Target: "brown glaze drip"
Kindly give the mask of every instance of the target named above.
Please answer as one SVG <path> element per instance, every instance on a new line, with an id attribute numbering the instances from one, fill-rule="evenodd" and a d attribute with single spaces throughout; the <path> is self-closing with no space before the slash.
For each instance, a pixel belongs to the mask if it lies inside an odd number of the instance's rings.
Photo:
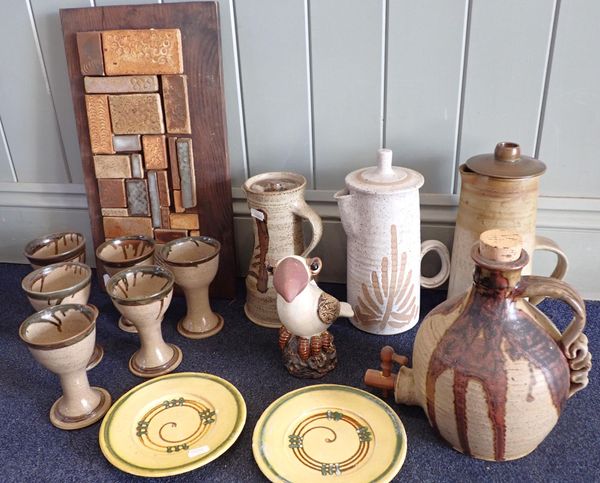
<path id="1" fill-rule="evenodd" d="M 454 369 L 454 382 L 453 386 L 456 423 L 460 445 L 463 452 L 470 455 L 467 427 L 466 400 L 468 382 L 478 381 L 483 389 L 488 409 L 488 414 L 494 433 L 494 454 L 496 460 L 504 460 L 506 437 L 506 408 L 508 384 L 506 368 L 507 356 L 511 361 L 524 360 L 529 362 L 531 372 L 533 366 L 543 373 L 555 407 L 560 415 L 569 393 L 569 368 L 560 348 L 546 332 L 532 319 L 515 305 L 515 292 L 504 272 L 496 271 L 487 272 L 487 276 L 479 278 L 481 270 L 478 266 L 475 276 L 477 281 L 460 315 L 447 330 L 436 347 L 430 360 L 426 381 L 427 412 L 432 426 L 438 432 L 435 410 L 435 388 L 438 377 L 447 370 Z M 437 312 L 448 314 L 457 308 L 464 299 L 460 297 L 438 306 Z"/>

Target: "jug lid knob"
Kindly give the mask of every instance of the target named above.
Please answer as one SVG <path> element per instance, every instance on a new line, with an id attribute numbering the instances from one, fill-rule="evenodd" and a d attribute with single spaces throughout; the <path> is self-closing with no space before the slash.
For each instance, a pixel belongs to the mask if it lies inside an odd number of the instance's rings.
<path id="1" fill-rule="evenodd" d="M 479 250 L 482 257 L 489 260 L 500 262 L 513 262 L 520 258 L 523 246 L 522 238 L 518 232 L 507 230 L 494 229 L 483 232 L 480 236 L 479 241 Z"/>
<path id="2" fill-rule="evenodd" d="M 393 175 L 392 162 L 393 153 L 391 149 L 383 148 L 377 150 L 377 173 L 383 176 L 386 175 Z"/>
<path id="3" fill-rule="evenodd" d="M 519 144 L 512 142 L 501 142 L 496 145 L 495 149 L 494 154 L 495 159 L 499 161 L 511 162 L 515 162 L 521 158 L 521 153 Z"/>

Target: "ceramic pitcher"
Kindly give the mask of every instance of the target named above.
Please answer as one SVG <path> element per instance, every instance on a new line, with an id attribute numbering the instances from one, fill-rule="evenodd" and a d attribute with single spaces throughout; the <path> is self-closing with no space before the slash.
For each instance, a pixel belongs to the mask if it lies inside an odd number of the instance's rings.
<path id="1" fill-rule="evenodd" d="M 272 276 L 267 270 L 268 265 L 275 266 L 280 259 L 289 255 L 300 255 L 305 258 L 316 246 L 322 235 L 322 223 L 320 217 L 309 207 L 304 198 L 306 179 L 301 175 L 289 172 L 271 172 L 257 175 L 247 180 L 242 187 L 246 194 L 251 216 L 253 221 L 254 248 L 246 281 L 247 297 L 244 309 L 248 318 L 259 326 L 278 328 L 281 324 L 277 313 L 276 300 L 276 292 L 273 286 Z M 312 239 L 308 246 L 304 246 L 302 219 L 306 219 L 312 227 Z"/>
<path id="2" fill-rule="evenodd" d="M 438 241 L 431 240 L 420 243 L 420 218 L 419 189 L 424 183 L 424 177 L 414 170 L 392 166 L 392 151 L 388 149 L 379 149 L 377 167 L 363 168 L 348 174 L 345 179 L 346 189 L 334 194 L 340 210 L 342 224 L 347 235 L 347 280 L 348 300 L 355 314 L 351 321 L 359 329 L 376 334 L 393 334 L 403 332 L 413 327 L 418 322 L 420 305 L 420 287 L 432 288 L 441 285 L 447 279 L 449 270 L 449 254 L 444 244 Z M 429 251 L 437 251 L 442 261 L 440 273 L 430 278 L 421 276 L 421 259 Z"/>
<path id="3" fill-rule="evenodd" d="M 539 194 L 539 179 L 547 167 L 540 160 L 521 155 L 519 144 L 508 142 L 498 143 L 493 154 L 483 154 L 471 158 L 459 168 L 461 179 L 461 191 L 452 252 L 448 299 L 463 292 L 471 285 L 474 264 L 470 256 L 471 246 L 478 240 L 481 233 L 491 229 L 505 229 L 517 231 L 522 237 L 525 250 L 531 255 L 530 262 L 523 269 L 523 274 L 531 274 L 531 259 L 535 250 L 546 250 L 557 254 L 557 264 L 551 277 L 562 280 L 567 270 L 568 258 L 553 240 L 536 234 L 537 201 Z M 540 302 L 538 298 L 531 300 L 535 303 Z"/>

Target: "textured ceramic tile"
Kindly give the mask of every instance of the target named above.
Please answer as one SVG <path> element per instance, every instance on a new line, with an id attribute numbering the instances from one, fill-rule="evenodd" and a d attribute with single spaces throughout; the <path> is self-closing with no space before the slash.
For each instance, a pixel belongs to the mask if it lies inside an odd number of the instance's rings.
<path id="1" fill-rule="evenodd" d="M 78 32 L 76 36 L 81 74 L 86 76 L 89 75 L 104 75 L 103 56 L 102 51 L 101 36 L 100 32 Z"/>
<path id="2" fill-rule="evenodd" d="M 158 92 L 158 80 L 157 76 L 150 76 L 128 76 L 106 77 L 90 77 L 88 76 L 84 78 L 84 84 L 86 93 L 125 93 L 148 92 Z"/>
<path id="3" fill-rule="evenodd" d="M 168 169 L 165 141 L 165 136 L 159 135 L 144 135 L 142 139 L 145 166 L 147 170 Z"/>
<path id="4" fill-rule="evenodd" d="M 175 229 L 155 229 L 154 234 L 155 240 L 159 243 L 166 243 L 173 240 L 187 236 L 188 234 L 187 230 Z"/>
<path id="5" fill-rule="evenodd" d="M 121 95 L 109 95 L 110 117 L 112 124 L 114 134 L 158 134 L 164 132 L 164 128 L 161 103 L 159 94 L 123 94 Z"/>
<path id="6" fill-rule="evenodd" d="M 193 213 L 170 213 L 170 225 L 172 229 L 199 229 L 199 222 L 198 215 Z"/>
<path id="7" fill-rule="evenodd" d="M 185 208 L 190 208 L 196 206 L 196 185 L 192 146 L 192 140 L 189 138 L 178 138 L 176 142 L 177 146 L 177 154 L 181 187 L 182 205 Z"/>
<path id="8" fill-rule="evenodd" d="M 127 201 L 125 189 L 125 184 L 123 179 L 98 179 L 99 199 L 101 208 L 127 208 Z"/>
<path id="9" fill-rule="evenodd" d="M 137 74 L 178 74 L 183 72 L 183 62 L 181 36 L 179 29 L 142 29 L 138 30 L 115 30 L 102 32 L 102 36 L 106 75 Z"/>
<path id="10" fill-rule="evenodd" d="M 191 134 L 189 107 L 188 106 L 187 77 L 183 75 L 162 75 L 162 86 L 166 125 L 167 133 Z"/>
<path id="11" fill-rule="evenodd" d="M 129 211 L 125 208 L 101 208 L 101 212 L 102 216 L 129 216 Z"/>
<path id="12" fill-rule="evenodd" d="M 190 230 L 189 232 L 189 236 L 200 236 L 200 231 L 198 230 Z"/>
<path id="13" fill-rule="evenodd" d="M 166 229 L 170 228 L 170 211 L 168 207 L 161 207 L 160 210 L 161 224 L 161 228 L 165 228 Z"/>
<path id="14" fill-rule="evenodd" d="M 141 147 L 140 136 L 138 135 L 114 135 L 113 138 L 113 147 L 116 152 L 123 152 L 140 151 Z"/>
<path id="15" fill-rule="evenodd" d="M 180 190 L 173 190 L 173 201 L 174 209 L 176 213 L 181 213 L 185 211 L 185 209 L 182 205 L 181 192 Z"/>
<path id="16" fill-rule="evenodd" d="M 152 224 L 150 218 L 138 217 L 104 217 L 103 219 L 104 233 L 106 238 L 114 238 L 131 235 L 144 235 L 149 237 L 153 236 Z"/>
<path id="17" fill-rule="evenodd" d="M 132 153 L 131 156 L 131 167 L 132 177 L 137 178 L 144 178 L 144 170 L 142 158 L 142 155 L 138 153 Z"/>
<path id="18" fill-rule="evenodd" d="M 112 135 L 110 117 L 107 98 L 107 95 L 86 95 L 85 98 L 91 149 L 94 154 L 110 154 L 114 153 L 112 142 Z"/>
<path id="19" fill-rule="evenodd" d="M 131 179 L 126 181 L 127 203 L 129 214 L 133 216 L 149 216 L 150 214 L 148 190 L 146 180 L 140 179 Z"/>
<path id="20" fill-rule="evenodd" d="M 160 206 L 168 207 L 171 203 L 169 187 L 167 172 L 165 170 L 161 170 L 156 172 L 157 179 L 158 183 L 158 190 L 159 194 Z"/>
<path id="21" fill-rule="evenodd" d="M 147 172 L 148 178 L 148 188 L 150 199 L 151 210 L 152 220 L 152 225 L 156 228 L 161 227 L 161 216 L 160 207 L 159 190 L 157 176 L 157 171 L 151 170 Z"/>
<path id="22" fill-rule="evenodd" d="M 168 153 L 170 165 L 171 183 L 173 189 L 180 189 L 180 183 L 179 170 L 177 160 L 177 147 L 176 143 L 177 139 L 176 137 L 168 137 Z"/>
<path id="23" fill-rule="evenodd" d="M 129 156 L 125 155 L 94 155 L 93 158 L 96 178 L 130 178 L 132 174 Z"/>

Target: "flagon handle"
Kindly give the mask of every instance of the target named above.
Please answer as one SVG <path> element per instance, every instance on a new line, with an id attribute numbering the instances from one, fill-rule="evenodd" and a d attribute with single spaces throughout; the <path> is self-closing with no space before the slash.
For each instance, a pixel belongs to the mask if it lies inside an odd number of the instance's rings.
<path id="1" fill-rule="evenodd" d="M 450 255 L 446 246 L 441 242 L 437 240 L 428 240 L 421 243 L 421 260 L 425 255 L 431 251 L 435 251 L 439 255 L 441 263 L 440 271 L 436 275 L 429 277 L 421 276 L 420 283 L 423 288 L 435 288 L 443 284 L 448 278 L 450 274 Z"/>
<path id="2" fill-rule="evenodd" d="M 534 250 L 548 251 L 556 254 L 557 258 L 556 266 L 550 276 L 552 278 L 561 280 L 565 277 L 568 267 L 568 260 L 566 255 L 555 241 L 547 237 L 536 235 Z M 530 299 L 530 303 L 537 305 L 543 300 L 543 297 L 534 297 Z"/>
<path id="3" fill-rule="evenodd" d="M 296 215 L 307 220 L 311 226 L 312 230 L 312 238 L 310 244 L 308 245 L 300 256 L 307 257 L 320 241 L 323 231 L 322 221 L 320 217 L 303 199 L 295 203 L 292 212 Z"/>

